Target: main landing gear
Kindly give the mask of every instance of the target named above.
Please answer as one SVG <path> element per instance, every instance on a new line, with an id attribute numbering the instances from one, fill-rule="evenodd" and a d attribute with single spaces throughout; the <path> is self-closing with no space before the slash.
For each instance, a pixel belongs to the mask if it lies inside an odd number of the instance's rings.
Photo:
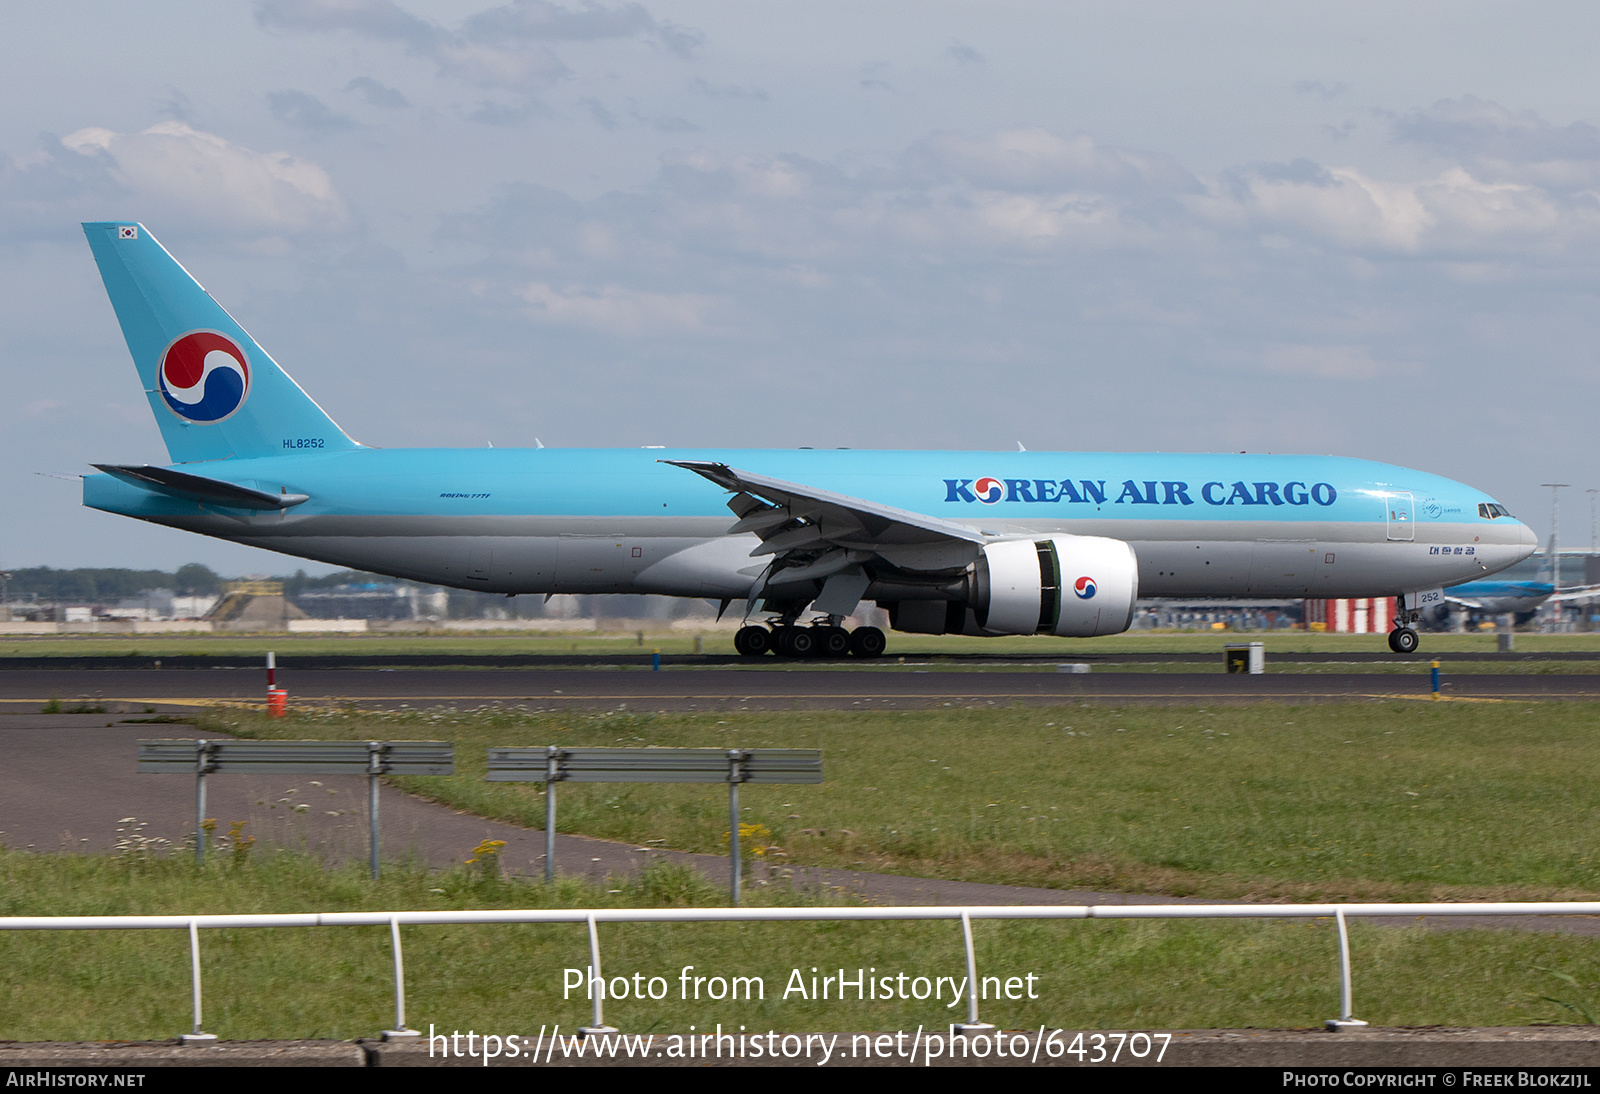
<path id="1" fill-rule="evenodd" d="M 808 625 L 780 622 L 774 626 L 748 625 L 736 632 L 734 642 L 737 652 L 746 657 L 758 657 L 770 652 L 780 657 L 837 659 L 847 656 L 869 659 L 881 656 L 886 648 L 886 636 L 878 628 L 867 626 L 850 631 L 840 625 L 836 619 L 825 618 Z"/>

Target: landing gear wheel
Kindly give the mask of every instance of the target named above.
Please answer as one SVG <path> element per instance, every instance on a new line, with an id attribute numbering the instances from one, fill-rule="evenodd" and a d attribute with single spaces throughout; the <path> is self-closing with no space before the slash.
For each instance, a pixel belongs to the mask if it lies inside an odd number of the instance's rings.
<path id="1" fill-rule="evenodd" d="M 737 631 L 734 637 L 735 650 L 743 657 L 761 657 L 771 650 L 773 643 L 773 634 L 766 626 L 748 625 Z"/>
<path id="2" fill-rule="evenodd" d="M 816 643 L 816 655 L 821 658 L 832 659 L 846 657 L 851 651 L 851 635 L 845 628 L 834 626 L 821 626 L 812 628 Z"/>
<path id="3" fill-rule="evenodd" d="M 775 651 L 781 656 L 804 658 L 812 656 L 815 651 L 817 640 L 810 627 L 789 626 L 781 629 Z"/>
<path id="4" fill-rule="evenodd" d="M 1417 650 L 1420 640 L 1417 631 L 1409 627 L 1400 627 L 1390 632 L 1388 640 L 1391 650 L 1397 653 L 1408 654 L 1413 653 Z"/>
<path id="5" fill-rule="evenodd" d="M 879 628 L 867 626 L 858 628 L 850 634 L 850 653 L 859 659 L 870 659 L 882 656 L 886 647 L 886 637 Z"/>

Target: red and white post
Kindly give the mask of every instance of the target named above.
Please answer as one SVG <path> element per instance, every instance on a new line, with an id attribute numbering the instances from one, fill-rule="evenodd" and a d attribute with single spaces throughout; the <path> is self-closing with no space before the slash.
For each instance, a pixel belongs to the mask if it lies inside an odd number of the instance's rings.
<path id="1" fill-rule="evenodd" d="M 267 685 L 267 712 L 269 717 L 274 718 L 284 717 L 286 713 L 286 690 L 277 687 L 275 675 L 276 671 L 275 652 L 269 651 L 266 655 Z"/>

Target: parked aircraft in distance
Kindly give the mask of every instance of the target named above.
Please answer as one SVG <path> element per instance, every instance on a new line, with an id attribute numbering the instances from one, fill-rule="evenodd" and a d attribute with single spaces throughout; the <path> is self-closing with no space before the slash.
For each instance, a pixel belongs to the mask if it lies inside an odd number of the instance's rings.
<path id="1" fill-rule="evenodd" d="M 103 463 L 83 480 L 85 505 L 281 553 L 429 583 L 503 593 L 651 593 L 749 604 L 734 645 L 743 654 L 879 656 L 886 640 L 877 628 L 841 626 L 865 599 L 886 608 L 894 630 L 929 634 L 1094 636 L 1127 629 L 1138 597 L 1404 597 L 1390 645 L 1403 653 L 1417 648 L 1416 613 L 1442 596 L 1442 587 L 1501 570 L 1534 551 L 1534 534 L 1479 490 L 1435 475 L 1357 459 L 1305 456 L 940 451 L 568 449 L 376 449 L 352 441 L 139 223 L 89 222 L 83 227 L 173 463 L 163 466 Z"/>
<path id="2" fill-rule="evenodd" d="M 1478 612 L 1497 615 L 1506 614 L 1527 615 L 1537 611 L 1548 602 L 1562 603 L 1570 601 L 1600 599 L 1600 585 L 1564 586 L 1557 589 L 1547 554 L 1510 568 L 1493 578 L 1476 580 L 1445 589 L 1445 599 L 1449 603 Z"/>
<path id="3" fill-rule="evenodd" d="M 1521 614 L 1535 612 L 1554 596 L 1555 587 L 1547 582 L 1533 581 L 1503 581 L 1490 579 L 1465 583 L 1445 590 L 1445 599 L 1448 603 L 1491 614 Z"/>

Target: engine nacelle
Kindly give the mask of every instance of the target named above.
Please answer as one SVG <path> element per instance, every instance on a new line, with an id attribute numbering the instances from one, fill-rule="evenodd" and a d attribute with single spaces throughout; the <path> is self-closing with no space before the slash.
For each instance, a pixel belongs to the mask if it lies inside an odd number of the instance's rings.
<path id="1" fill-rule="evenodd" d="M 1059 535 L 1037 540 L 1002 541 L 986 545 L 975 567 L 972 601 L 973 616 L 982 633 L 997 635 L 1048 634 L 1059 636 L 1084 637 L 1121 633 L 1130 625 L 1139 589 L 1136 554 L 1127 542 L 1103 537 Z"/>

